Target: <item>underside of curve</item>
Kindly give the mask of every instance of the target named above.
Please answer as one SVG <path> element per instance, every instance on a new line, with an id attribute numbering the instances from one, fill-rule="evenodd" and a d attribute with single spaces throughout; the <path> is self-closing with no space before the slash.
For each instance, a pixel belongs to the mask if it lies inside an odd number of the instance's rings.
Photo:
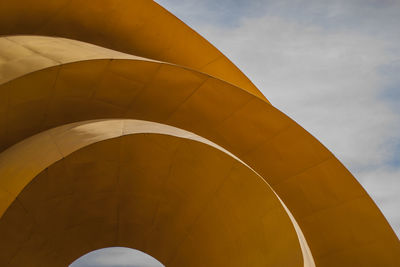
<path id="1" fill-rule="evenodd" d="M 218 50 L 202 37 L 169 12 L 153 1 L 145 0 L 126 1 L 112 0 L 98 0 L 95 5 L 90 1 L 68 0 L 57 0 L 53 1 L 41 0 L 0 1 L 0 35 L 14 35 L 29 34 L 62 37 L 83 41 L 125 53 L 184 66 L 204 72 L 240 87 L 268 102 L 264 96 L 238 68 Z"/>

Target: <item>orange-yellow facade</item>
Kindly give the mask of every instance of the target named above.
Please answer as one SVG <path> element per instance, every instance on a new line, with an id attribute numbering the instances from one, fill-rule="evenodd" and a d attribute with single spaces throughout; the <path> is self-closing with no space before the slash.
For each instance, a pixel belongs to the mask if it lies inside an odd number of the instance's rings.
<path id="1" fill-rule="evenodd" d="M 141 250 L 155 257 L 167 266 L 400 266 L 400 242 L 374 202 L 346 168 L 317 140 L 292 120 L 271 105 L 250 80 L 213 46 L 167 11 L 151 0 L 100 0 L 95 2 L 71 0 L 17 0 L 0 2 L 0 266 L 66 266 L 85 253 L 104 247 L 123 246 Z"/>

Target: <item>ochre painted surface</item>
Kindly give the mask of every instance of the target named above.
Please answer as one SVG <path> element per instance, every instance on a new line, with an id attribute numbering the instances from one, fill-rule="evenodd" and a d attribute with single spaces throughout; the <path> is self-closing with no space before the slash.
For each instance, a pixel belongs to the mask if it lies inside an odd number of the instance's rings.
<path id="1" fill-rule="evenodd" d="M 7 37 L 0 37 L 0 84 L 4 83 L 29 73 L 49 67 L 67 63 L 95 59 L 142 59 L 139 57 L 119 52 L 79 41 L 61 38 L 38 36 L 9 36 Z"/>
<path id="2" fill-rule="evenodd" d="M 134 247 L 153 255 L 167 266 L 222 266 L 224 262 L 230 266 L 299 266 L 303 260 L 296 232 L 289 217 L 275 194 L 256 173 L 220 147 L 200 137 L 173 127 L 149 122 L 128 120 L 106 120 L 71 124 L 53 129 L 27 139 L 4 153 L 0 161 L 0 185 L 17 198 L 4 214 L 0 224 L 0 234 L 4 237 L 0 241 L 0 264 L 12 266 L 42 266 L 43 262 L 48 266 L 66 266 L 82 254 L 102 247 L 115 246 Z M 19 218 L 24 218 L 25 225 L 14 224 Z M 32 231 L 40 240 L 31 240 Z M 13 183 L 12 179 L 18 179 L 22 184 Z M 27 159 L 32 165 L 23 164 Z"/>
<path id="3" fill-rule="evenodd" d="M 151 0 L 95 0 L 97 2 L 77 0 L 15 0 L 11 1 L 1 0 L 0 5 L 0 35 L 15 35 L 28 34 L 64 37 L 87 42 L 134 55 L 181 65 L 201 71 L 236 85 L 266 100 L 262 94 L 240 70 L 234 65 L 220 52 L 206 40 L 166 10 Z"/>
<path id="4" fill-rule="evenodd" d="M 74 1 L 18 1 L 0 1 L 0 34 L 35 34 L 69 38 L 92 43 L 88 44 L 68 39 L 31 36 L 0 37 L 0 72 L 0 165 L 4 174 L 0 178 L 0 207 L 4 213 L 0 218 L 0 237 L 5 266 L 27 266 L 25 260 L 29 258 L 39 266 L 64 266 L 89 250 L 112 245 L 120 245 L 145 250 L 169 266 L 236 266 L 296 266 L 400 266 L 400 242 L 379 210 L 365 191 L 340 162 L 310 134 L 266 101 L 245 76 L 214 48 L 185 25 L 152 1 L 102 0 L 93 5 L 92 1 Z M 45 131 L 57 127 L 71 127 L 67 124 L 100 119 L 137 119 L 161 123 L 166 127 L 173 126 L 179 131 L 190 131 L 204 141 L 155 134 L 150 139 L 139 137 L 147 134 L 122 136 L 119 124 L 109 126 L 109 136 L 73 150 L 87 135 L 71 137 L 70 144 L 71 154 L 60 156 L 62 148 L 55 149 Z M 165 171 L 175 156 L 155 149 L 161 147 L 168 152 L 182 141 L 190 151 L 179 156 L 179 169 L 194 175 L 177 175 L 175 183 L 164 185 L 177 194 L 165 195 L 161 185 L 156 196 L 149 200 L 148 190 L 139 190 L 142 182 L 139 170 L 131 170 L 125 180 L 139 187 L 119 188 L 117 180 L 123 159 L 146 170 L 143 177 L 159 169 Z M 214 153 L 241 167 L 231 172 L 241 182 L 233 183 L 223 198 L 204 193 L 216 187 L 214 183 L 226 177 L 225 162 L 213 162 Z M 153 218 L 150 223 L 141 223 L 150 229 L 156 228 L 171 245 L 149 238 L 153 233 L 132 224 L 131 217 L 119 217 L 120 204 L 139 218 Z M 200 215 L 194 208 L 213 201 L 215 207 L 197 224 L 191 224 L 183 214 Z M 280 213 L 261 220 L 260 211 L 271 203 L 276 204 Z M 170 235 L 179 228 L 182 232 L 175 235 L 182 237 L 181 250 Z M 27 160 L 30 156 L 16 150 L 42 154 L 39 161 Z M 152 204 L 171 201 L 164 210 L 154 211 Z M 135 200 L 125 198 L 120 189 L 136 192 Z M 121 146 L 121 141 L 135 139 L 134 146 Z M 190 190 L 193 185 L 204 191 L 198 196 Z M 157 187 L 157 181 L 150 177 L 146 186 Z M 129 55 L 98 47 L 93 44 L 133 54 Z M 64 187 L 78 189 L 74 194 L 62 191 Z M 193 203 L 185 212 L 179 209 L 186 203 Z M 68 163 L 80 154 L 77 166 Z M 159 223 L 155 218 L 159 211 L 164 214 Z M 99 185 L 103 191 L 101 197 L 95 193 Z M 53 237 L 50 248 L 46 244 L 49 235 Z M 38 137 L 35 147 L 28 141 Z M 49 227 L 40 228 L 39 221 L 46 225 L 48 219 Z M 185 227 L 197 229 L 186 233 Z M 162 180 L 169 176 L 161 175 L 155 175 Z M 77 198 L 65 202 L 72 195 Z M 187 198 L 176 198 L 181 193 Z"/>

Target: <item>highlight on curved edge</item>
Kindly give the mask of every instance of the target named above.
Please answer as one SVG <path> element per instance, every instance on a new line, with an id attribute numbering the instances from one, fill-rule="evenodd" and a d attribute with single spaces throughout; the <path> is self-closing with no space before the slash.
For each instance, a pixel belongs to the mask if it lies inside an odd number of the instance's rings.
<path id="1" fill-rule="evenodd" d="M 102 248 L 121 247 L 139 250 L 153 257 L 165 266 L 297 266 L 301 267 L 350 266 L 400 266 L 400 242 L 377 206 L 348 170 L 323 145 L 300 126 L 273 106 L 240 70 L 207 41 L 162 7 L 150 0 L 101 0 L 95 1 L 59 0 L 17 0 L 0 2 L 0 266 L 68 266 L 83 255 Z"/>

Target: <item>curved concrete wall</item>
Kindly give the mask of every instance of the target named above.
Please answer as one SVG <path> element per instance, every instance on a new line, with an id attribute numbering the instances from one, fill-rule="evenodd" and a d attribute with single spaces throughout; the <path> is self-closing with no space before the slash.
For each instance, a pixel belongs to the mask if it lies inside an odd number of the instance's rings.
<path id="1" fill-rule="evenodd" d="M 306 244 L 304 237 L 293 218 L 286 210 L 274 192 L 265 183 L 262 178 L 229 152 L 201 137 L 174 127 L 151 122 L 130 120 L 100 120 L 67 125 L 46 131 L 27 139 L 0 154 L 0 188 L 10 197 L 1 201 L 9 208 L 2 216 L 5 220 L 0 226 L 0 232 L 5 236 L 0 243 L 9 248 L 0 252 L 0 263 L 14 266 L 24 263 L 31 266 L 40 266 L 44 261 L 50 266 L 66 266 L 80 255 L 102 247 L 115 246 L 135 247 L 156 257 L 168 266 L 190 266 L 219 265 L 228 259 L 229 266 L 247 266 L 272 265 L 276 266 L 299 265 L 302 259 L 300 245 Z M 28 245 L 32 230 L 45 241 Z M 33 225 L 32 229 L 13 225 L 18 219 Z M 91 224 L 93 211 L 102 220 Z M 81 238 L 73 237 L 76 229 L 85 233 Z M 44 258 L 46 254 L 57 255 L 61 263 L 51 258 Z M 168 208 L 169 213 L 163 213 L 154 206 Z M 307 247 L 302 247 L 304 254 L 311 256 Z M 84 207 L 67 205 L 72 201 Z M 109 232 L 99 235 L 103 228 L 107 228 Z M 43 253 L 34 256 L 36 250 Z M 134 230 L 145 233 L 141 236 Z M 212 235 L 208 237 L 204 231 Z"/>
<path id="2" fill-rule="evenodd" d="M 315 266 L 400 266 L 400 243 L 384 217 L 365 191 L 339 161 L 312 136 L 297 124 L 268 103 L 246 77 L 213 47 L 169 13 L 151 1 L 129 1 L 101 0 L 96 7 L 90 2 L 80 4 L 76 0 L 41 1 L 19 0 L 0 3 L 0 35 L 38 34 L 72 38 L 80 41 L 49 37 L 27 36 L 7 36 L 0 39 L 2 63 L 0 91 L 0 164 L 5 175 L 0 180 L 0 205 L 5 213 L 0 219 L 4 235 L 12 229 L 34 229 L 14 219 L 23 215 L 13 209 L 23 209 L 19 198 L 29 199 L 25 205 L 40 197 L 41 190 L 50 194 L 62 190 L 44 177 L 64 159 L 54 162 L 34 178 L 25 179 L 26 170 L 13 164 L 27 152 L 15 156 L 12 152 L 17 147 L 42 155 L 42 161 L 28 160 L 22 165 L 35 170 L 48 158 L 57 158 L 58 153 L 52 145 L 46 150 L 46 138 L 30 148 L 28 140 L 34 135 L 46 137 L 46 130 L 88 120 L 121 119 L 137 119 L 156 122 L 188 131 L 217 146 L 219 153 L 228 152 L 232 161 L 238 160 L 246 171 L 265 180 L 256 186 L 239 175 L 243 181 L 232 188 L 251 187 L 244 195 L 229 193 L 229 201 L 238 205 L 254 194 L 262 199 L 257 192 L 273 197 L 285 219 L 272 218 L 268 225 L 276 224 L 280 231 L 287 232 L 290 241 L 281 244 L 272 231 L 267 234 L 278 244 L 273 248 L 268 240 L 260 239 L 261 233 L 275 227 L 258 228 L 250 221 L 238 221 L 232 226 L 241 231 L 250 230 L 248 239 L 230 239 L 238 236 L 236 231 L 224 232 L 225 218 L 220 218 L 214 225 L 226 235 L 212 238 L 203 232 L 203 242 L 191 243 L 193 250 L 175 262 L 165 255 L 154 253 L 166 263 L 181 266 L 206 264 L 199 257 L 191 253 L 202 244 L 217 245 L 227 251 L 201 249 L 209 266 L 231 265 L 232 255 L 244 266 Z M 2 246 L 6 256 L 5 266 L 27 266 L 23 259 L 39 248 L 29 243 L 46 235 L 46 231 L 33 240 L 27 235 L 11 235 Z M 85 168 L 97 170 L 107 153 L 84 153 L 90 146 L 80 149 L 90 162 Z M 41 205 L 35 212 L 34 220 L 47 220 L 52 211 Z M 54 266 L 67 262 L 66 257 L 58 263 L 56 255 L 48 251 L 44 254 L 55 261 L 49 264 L 39 262 L 45 258 L 38 256 L 37 265 Z M 119 158 L 115 151 L 121 148 L 118 142 L 105 141 L 100 143 L 112 150 L 115 161 Z M 257 211 L 246 207 L 237 212 L 248 218 L 260 218 Z M 112 182 L 114 167 L 102 169 L 98 176 Z M 63 255 L 74 255 L 86 249 L 76 245 L 68 247 Z M 190 167 L 190 153 L 181 158 L 180 168 Z M 19 246 L 18 251 L 10 251 L 6 244 L 13 241 Z M 65 176 L 62 185 L 79 183 L 69 176 Z M 221 164 L 213 167 L 215 174 L 204 172 L 203 176 L 216 177 Z M 67 244 L 79 244 L 79 235 L 72 235 Z M 80 234 L 94 235 L 88 226 L 79 230 Z M 129 151 L 134 154 L 144 140 L 140 139 Z M 121 127 L 110 125 L 108 131 L 120 134 Z M 162 146 L 163 141 L 172 146 L 175 141 L 160 138 L 156 143 Z M 66 212 L 57 216 L 72 216 L 74 209 L 60 209 Z M 172 229 L 180 224 L 164 222 L 158 226 L 166 225 Z M 28 198 L 26 194 L 37 179 L 37 185 Z M 95 181 L 88 178 L 89 187 L 97 188 Z M 133 55 L 113 51 L 93 45 L 100 45 Z M 75 136 L 72 143 L 79 143 L 83 136 Z M 102 205 L 114 203 L 110 200 L 98 205 L 100 213 Z M 174 216 L 179 216 L 179 209 L 171 209 Z M 171 155 L 156 163 L 169 162 Z M 84 220 L 96 220 L 96 213 Z M 84 201 L 84 194 L 78 194 L 79 201 Z M 141 180 L 134 177 L 132 181 L 140 184 Z M 279 225 L 286 220 L 288 227 Z M 210 184 L 205 180 L 202 189 Z M 208 154 L 202 154 L 207 162 Z M 204 195 L 195 201 L 203 201 Z M 105 246 L 111 243 L 99 242 Z M 72 170 L 76 167 L 67 165 Z"/>

